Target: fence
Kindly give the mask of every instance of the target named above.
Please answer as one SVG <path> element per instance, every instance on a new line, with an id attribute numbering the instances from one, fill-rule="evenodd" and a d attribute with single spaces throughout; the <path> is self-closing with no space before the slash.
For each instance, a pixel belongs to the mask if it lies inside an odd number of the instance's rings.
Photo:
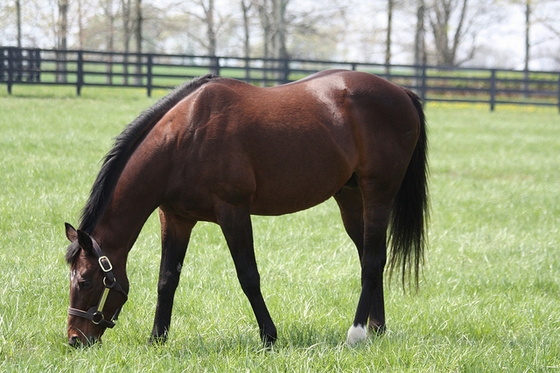
<path id="1" fill-rule="evenodd" d="M 8 93 L 12 93 L 12 86 L 16 84 L 50 84 L 75 86 L 77 95 L 87 86 L 145 87 L 149 97 L 154 89 L 175 87 L 186 80 L 209 72 L 246 81 L 253 84 L 267 86 L 290 82 L 321 70 L 339 68 L 369 72 L 416 91 L 425 102 L 486 103 L 493 111 L 499 104 L 555 106 L 560 110 L 560 72 L 516 71 L 499 69 L 448 68 L 434 66 L 388 65 L 354 62 L 317 61 L 296 59 L 283 60 L 251 58 L 195 56 L 191 55 L 116 53 L 75 50 L 60 50 L 26 49 L 11 47 L 0 47 L 0 84 L 6 84 Z"/>

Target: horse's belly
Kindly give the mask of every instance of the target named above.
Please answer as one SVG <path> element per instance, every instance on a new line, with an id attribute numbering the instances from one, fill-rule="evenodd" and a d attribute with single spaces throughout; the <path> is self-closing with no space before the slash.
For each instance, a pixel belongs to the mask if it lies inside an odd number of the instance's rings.
<path id="1" fill-rule="evenodd" d="M 352 173 L 351 169 L 347 168 L 343 170 L 337 167 L 330 166 L 321 170 L 316 169 L 303 173 L 294 172 L 290 173 L 279 173 L 266 179 L 257 177 L 256 189 L 251 199 L 250 206 L 250 210 L 252 214 L 261 215 L 280 215 L 294 212 L 310 208 L 325 201 L 335 194 L 351 177 Z"/>

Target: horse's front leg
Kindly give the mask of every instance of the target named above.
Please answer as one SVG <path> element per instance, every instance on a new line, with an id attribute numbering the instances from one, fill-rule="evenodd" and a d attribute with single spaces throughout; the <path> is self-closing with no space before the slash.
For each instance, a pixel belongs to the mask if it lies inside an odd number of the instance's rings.
<path id="1" fill-rule="evenodd" d="M 186 252 L 192 229 L 196 223 L 183 221 L 167 214 L 160 209 L 160 214 L 162 241 L 162 252 L 158 284 L 158 291 L 156 309 L 153 327 L 150 340 L 150 343 L 162 343 L 166 341 L 170 325 L 173 304 L 175 292 L 179 284 L 180 274 Z"/>
<path id="2" fill-rule="evenodd" d="M 219 224 L 225 237 L 234 262 L 240 284 L 250 303 L 254 312 L 260 331 L 261 338 L 266 347 L 270 346 L 277 340 L 277 331 L 263 298 L 260 287 L 260 278 L 255 257 L 251 221 L 248 209 L 242 207 L 227 205 L 219 206 L 216 212 Z"/>

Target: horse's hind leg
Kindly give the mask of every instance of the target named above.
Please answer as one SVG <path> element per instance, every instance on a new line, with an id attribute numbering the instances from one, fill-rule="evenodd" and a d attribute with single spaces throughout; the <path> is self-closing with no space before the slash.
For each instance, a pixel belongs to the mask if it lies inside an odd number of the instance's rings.
<path id="1" fill-rule="evenodd" d="M 360 189 L 351 187 L 344 187 L 335 197 L 340 209 L 344 226 L 348 234 L 354 243 L 357 249 L 361 263 L 363 263 L 364 237 L 364 228 L 363 201 Z M 383 277 L 381 276 L 373 290 L 372 297 L 372 303 L 369 315 L 369 329 L 378 334 L 382 333 L 385 329 L 385 317 L 383 287 Z M 364 279 L 362 276 L 362 286 Z M 364 334 L 363 330 L 359 333 Z"/>
<path id="2" fill-rule="evenodd" d="M 366 325 L 369 317 L 370 321 L 370 328 L 381 333 L 385 327 L 385 322 L 383 302 L 383 272 L 385 267 L 387 255 L 386 241 L 388 224 L 395 191 L 399 187 L 389 180 L 383 181 L 379 178 L 372 177 L 358 179 L 363 201 L 363 247 L 361 256 L 362 276 L 362 289 L 353 324 L 348 333 L 348 344 L 353 345 L 363 340 L 367 337 Z M 359 242 L 359 238 L 355 234 L 355 241 Z M 351 220 L 346 218 L 347 222 Z"/>
<path id="3" fill-rule="evenodd" d="M 158 292 L 155 317 L 150 340 L 151 343 L 164 342 L 167 338 L 170 325 L 173 304 L 175 292 L 179 283 L 180 274 L 191 233 L 196 222 L 186 222 L 178 219 L 166 214 L 160 210 L 160 216 L 162 236 L 162 252 L 158 285 Z"/>
<path id="4" fill-rule="evenodd" d="M 272 345 L 277 338 L 277 332 L 263 298 L 260 287 L 260 276 L 258 272 L 254 251 L 251 219 L 248 209 L 229 205 L 224 205 L 219 208 L 217 214 L 218 222 L 226 239 L 229 248 L 236 268 L 237 274 L 240 284 L 250 303 L 254 312 L 260 330 L 260 334 L 264 344 L 268 346 Z"/>
<path id="5" fill-rule="evenodd" d="M 334 197 L 339 206 L 344 226 L 349 236 L 356 246 L 361 261 L 363 250 L 363 236 L 364 232 L 363 213 L 363 202 L 360 190 L 357 188 L 343 187 Z"/>

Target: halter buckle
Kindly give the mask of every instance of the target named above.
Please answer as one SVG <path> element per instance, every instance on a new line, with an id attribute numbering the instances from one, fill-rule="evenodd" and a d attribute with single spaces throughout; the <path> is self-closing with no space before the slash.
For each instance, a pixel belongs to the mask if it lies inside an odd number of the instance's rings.
<path id="1" fill-rule="evenodd" d="M 99 257 L 98 262 L 103 272 L 106 273 L 111 272 L 113 269 L 112 265 L 110 261 L 107 256 L 104 255 Z"/>

